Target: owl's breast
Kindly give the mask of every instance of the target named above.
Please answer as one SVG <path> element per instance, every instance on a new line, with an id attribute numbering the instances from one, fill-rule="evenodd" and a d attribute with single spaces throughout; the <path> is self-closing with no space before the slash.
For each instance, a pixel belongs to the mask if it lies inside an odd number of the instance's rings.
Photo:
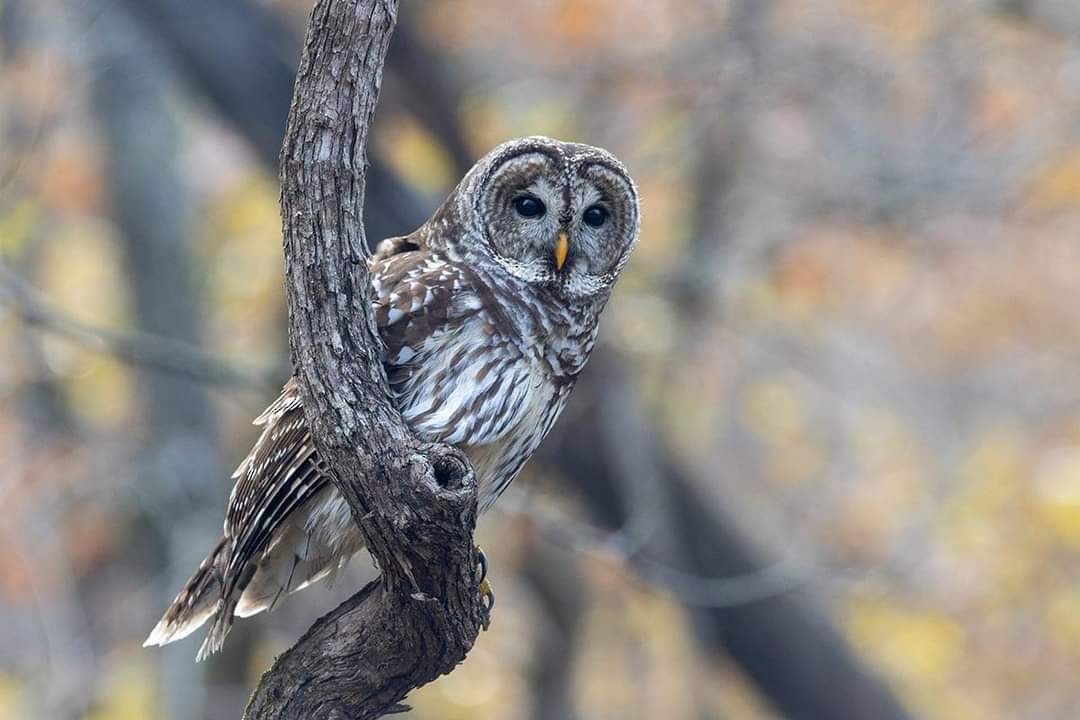
<path id="1" fill-rule="evenodd" d="M 405 372 L 399 367 L 390 367 L 399 408 L 410 427 L 422 438 L 456 445 L 468 454 L 475 469 L 484 507 L 490 504 L 512 479 L 550 428 L 562 407 L 566 384 L 554 382 L 545 365 L 532 356 L 521 353 L 514 344 L 495 332 L 482 312 L 433 334 L 409 364 Z"/>
<path id="2" fill-rule="evenodd" d="M 386 348 L 384 362 L 397 405 L 407 423 L 421 438 L 457 445 L 471 457 L 481 489 L 483 507 L 488 506 L 517 473 L 555 421 L 572 386 L 580 360 L 567 354 L 568 338 L 562 323 L 553 323 L 537 304 L 538 298 L 526 287 L 514 287 L 504 278 L 488 277 L 484 272 L 421 253 L 403 253 L 381 264 L 374 280 L 376 321 Z M 565 373 L 566 366 L 574 366 L 574 374 Z"/>

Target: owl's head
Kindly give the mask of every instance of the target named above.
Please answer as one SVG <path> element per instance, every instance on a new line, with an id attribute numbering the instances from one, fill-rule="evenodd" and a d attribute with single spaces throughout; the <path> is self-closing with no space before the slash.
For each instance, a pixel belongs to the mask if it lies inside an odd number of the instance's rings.
<path id="1" fill-rule="evenodd" d="M 450 200 L 466 231 L 461 237 L 447 240 L 465 257 L 496 263 L 511 275 L 531 285 L 540 285 L 568 304 L 603 303 L 629 256 L 639 233 L 638 191 L 623 165 L 607 151 L 595 147 L 542 137 L 530 137 L 503 143 L 488 154 L 466 175 Z"/>

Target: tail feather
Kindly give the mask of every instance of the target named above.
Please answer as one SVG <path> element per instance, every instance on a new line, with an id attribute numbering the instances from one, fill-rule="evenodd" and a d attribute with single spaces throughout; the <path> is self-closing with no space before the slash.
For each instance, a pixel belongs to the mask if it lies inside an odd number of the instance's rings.
<path id="1" fill-rule="evenodd" d="M 225 638 L 232 626 L 233 620 L 233 614 L 225 611 L 225 599 L 219 599 L 211 611 L 213 618 L 208 633 L 201 646 L 196 657 L 196 662 L 201 662 L 214 653 L 219 651 L 223 646 Z"/>
<path id="2" fill-rule="evenodd" d="M 348 505 L 328 482 L 283 520 L 278 520 L 268 546 L 252 550 L 239 563 L 232 555 L 232 546 L 223 538 L 190 579 L 145 641 L 143 646 L 164 645 L 185 637 L 205 624 L 209 624 L 208 632 L 196 658 L 201 660 L 220 650 L 236 618 L 271 610 L 285 596 L 328 576 L 331 582 L 350 557 L 364 547 L 363 538 L 355 525 Z M 226 580 L 225 574 L 227 567 L 231 573 Z"/>
<path id="3" fill-rule="evenodd" d="M 219 570 L 225 550 L 225 538 L 222 538 L 214 549 L 201 564 L 169 607 L 143 644 L 144 647 L 167 644 L 184 638 L 203 625 L 221 606 L 222 587 Z"/>

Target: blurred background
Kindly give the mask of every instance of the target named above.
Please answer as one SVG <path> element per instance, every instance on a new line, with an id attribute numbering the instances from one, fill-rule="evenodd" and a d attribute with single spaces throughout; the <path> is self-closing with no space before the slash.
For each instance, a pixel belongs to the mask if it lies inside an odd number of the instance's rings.
<path id="1" fill-rule="evenodd" d="M 391 47 L 373 139 L 367 217 L 370 240 L 415 229 L 478 156 L 509 137 L 543 133 L 608 147 L 628 164 L 643 194 L 642 241 L 604 317 L 602 343 L 554 434 L 479 530 L 499 595 L 494 622 L 460 669 L 409 697 L 415 719 L 1074 718 L 1080 710 L 1080 90 L 1080 3 L 1063 0 L 567 0 L 404 2 Z M 331 589 L 313 588 L 236 627 L 222 655 L 194 664 L 201 633 L 162 650 L 139 647 L 164 608 L 219 535 L 230 474 L 256 437 L 251 423 L 289 373 L 275 168 L 309 0 L 0 0 L 0 579 L 0 718 L 237 718 L 259 674 L 313 622 L 373 574 L 364 556 Z"/>

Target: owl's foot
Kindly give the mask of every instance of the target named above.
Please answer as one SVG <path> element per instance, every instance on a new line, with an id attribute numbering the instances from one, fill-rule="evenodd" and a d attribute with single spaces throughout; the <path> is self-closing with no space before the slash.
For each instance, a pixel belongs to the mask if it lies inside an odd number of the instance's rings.
<path id="1" fill-rule="evenodd" d="M 495 597 L 492 586 L 487 577 L 488 573 L 488 561 L 486 555 L 482 549 L 477 546 L 478 568 L 478 588 L 484 604 L 484 616 L 483 629 L 487 630 L 490 625 L 490 615 L 495 605 Z"/>

